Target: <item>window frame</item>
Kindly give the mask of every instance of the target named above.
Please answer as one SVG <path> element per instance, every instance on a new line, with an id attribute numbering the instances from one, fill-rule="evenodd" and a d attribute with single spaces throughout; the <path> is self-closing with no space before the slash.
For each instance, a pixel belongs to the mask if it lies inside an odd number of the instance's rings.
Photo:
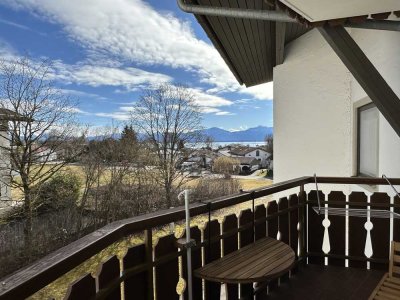
<path id="1" fill-rule="evenodd" d="M 362 112 L 372 108 L 377 108 L 375 104 L 372 102 L 361 106 L 357 108 L 357 169 L 356 167 L 357 175 L 355 176 L 364 177 L 377 177 L 379 172 L 379 170 L 376 172 L 378 173 L 374 176 L 360 172 L 361 153 L 360 149 L 361 139 L 360 131 L 361 121 L 361 114 Z M 378 120 L 378 151 L 377 160 L 378 168 L 379 169 L 379 118 Z M 379 109 L 378 111 L 378 118 L 379 116 Z"/>

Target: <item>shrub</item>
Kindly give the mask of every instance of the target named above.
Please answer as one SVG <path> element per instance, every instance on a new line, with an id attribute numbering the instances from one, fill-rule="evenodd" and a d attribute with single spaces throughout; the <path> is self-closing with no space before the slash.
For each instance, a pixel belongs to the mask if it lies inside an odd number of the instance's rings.
<path id="1" fill-rule="evenodd" d="M 222 156 L 222 157 L 217 158 L 214 162 L 213 167 L 213 171 L 220 174 L 229 175 L 238 173 L 238 168 L 240 164 L 240 161 L 234 158 Z"/>
<path id="2" fill-rule="evenodd" d="M 143 185 L 115 184 L 109 184 L 91 190 L 90 195 L 90 199 L 92 203 L 97 200 L 97 215 L 102 221 L 110 222 L 121 219 L 127 218 L 157 210 L 161 208 L 166 208 L 166 204 L 163 200 L 163 191 L 159 186 L 141 184 Z"/>
<path id="3" fill-rule="evenodd" d="M 81 184 L 80 180 L 77 175 L 70 173 L 61 173 L 57 174 L 46 182 L 35 188 L 35 211 L 41 212 L 54 211 L 67 208 L 76 207 L 79 199 L 80 193 Z"/>
<path id="4" fill-rule="evenodd" d="M 241 188 L 240 182 L 236 179 L 223 179 L 207 178 L 203 178 L 199 180 L 199 181 L 196 187 L 193 191 L 191 196 L 194 201 L 205 200 L 209 200 L 220 197 L 225 196 L 231 195 L 239 192 Z"/>

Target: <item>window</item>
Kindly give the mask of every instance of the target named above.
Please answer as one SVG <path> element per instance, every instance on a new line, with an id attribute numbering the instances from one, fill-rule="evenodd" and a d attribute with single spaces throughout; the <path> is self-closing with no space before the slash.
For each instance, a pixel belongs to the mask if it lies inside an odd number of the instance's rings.
<path id="1" fill-rule="evenodd" d="M 259 150 L 256 150 L 256 155 L 257 157 L 261 155 L 258 154 L 260 154 Z"/>
<path id="2" fill-rule="evenodd" d="M 358 175 L 365 176 L 371 176 L 375 177 L 378 176 L 379 169 L 378 171 L 379 137 L 379 112 L 375 105 L 373 103 L 363 106 L 358 109 Z"/>

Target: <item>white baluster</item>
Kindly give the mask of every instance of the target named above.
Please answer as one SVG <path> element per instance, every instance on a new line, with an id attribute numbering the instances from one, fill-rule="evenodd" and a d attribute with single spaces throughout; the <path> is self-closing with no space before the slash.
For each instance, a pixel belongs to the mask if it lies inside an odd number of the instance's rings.
<path id="1" fill-rule="evenodd" d="M 373 228 L 373 224 L 371 221 L 367 221 L 364 226 L 367 231 L 367 236 L 366 241 L 365 248 L 364 252 L 365 256 L 369 258 L 372 257 L 373 253 L 371 237 L 371 235 L 370 233 Z"/>
<path id="2" fill-rule="evenodd" d="M 326 215 L 325 218 L 322 223 L 323 226 L 325 227 L 323 241 L 322 249 L 325 254 L 327 254 L 329 253 L 331 249 L 330 248 L 330 244 L 329 233 L 328 229 L 331 224 L 330 220 L 329 220 Z"/>

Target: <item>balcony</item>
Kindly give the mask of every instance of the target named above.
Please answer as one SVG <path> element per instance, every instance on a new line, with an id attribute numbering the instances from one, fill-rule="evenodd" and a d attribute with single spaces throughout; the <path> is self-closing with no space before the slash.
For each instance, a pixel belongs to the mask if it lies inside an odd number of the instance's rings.
<path id="1" fill-rule="evenodd" d="M 400 221 L 391 214 L 389 218 L 319 215 L 312 208 L 317 205 L 317 194 L 313 177 L 302 177 L 256 190 L 243 192 L 237 195 L 191 204 L 190 213 L 192 217 L 201 216 L 206 220 L 204 227 L 192 226 L 191 233 L 197 244 L 192 250 L 192 264 L 195 269 L 265 236 L 276 238 L 291 246 L 296 254 L 296 265 L 289 273 L 267 283 L 268 288 L 257 294 L 257 299 L 366 299 L 378 283 L 388 266 L 390 240 L 400 241 Z M 83 276 L 70 283 L 65 299 L 171 299 L 188 298 L 183 282 L 186 278 L 186 252 L 178 250 L 176 234 L 172 230 L 155 242 L 153 235 L 163 227 L 170 228 L 170 223 L 179 224 L 186 218 L 183 206 L 112 223 L 76 241 L 2 280 L 0 287 L 0 299 L 23 299 L 33 295 L 75 268 L 85 266 L 85 261 L 96 256 L 109 246 L 134 236 L 141 242 L 128 248 L 125 255 L 113 255 L 100 260 L 98 272 L 92 272 L 84 269 Z M 391 194 L 376 192 L 369 195 L 355 190 L 361 185 L 388 185 L 384 179 L 372 178 L 317 177 L 322 189 L 319 193 L 321 204 L 330 207 L 343 208 L 347 207 L 364 209 L 371 208 L 394 212 L 400 212 L 400 200 Z M 194 278 L 192 299 L 215 299 L 237 299 L 245 296 L 246 285 L 218 284 Z M 238 215 L 228 210 L 238 204 L 247 205 Z M 49 292 L 42 292 L 32 298 L 59 298 Z M 389 179 L 393 184 L 400 185 L 400 179 Z M 371 221 L 374 228 L 366 226 Z M 328 218 L 330 222 L 322 222 Z"/>

